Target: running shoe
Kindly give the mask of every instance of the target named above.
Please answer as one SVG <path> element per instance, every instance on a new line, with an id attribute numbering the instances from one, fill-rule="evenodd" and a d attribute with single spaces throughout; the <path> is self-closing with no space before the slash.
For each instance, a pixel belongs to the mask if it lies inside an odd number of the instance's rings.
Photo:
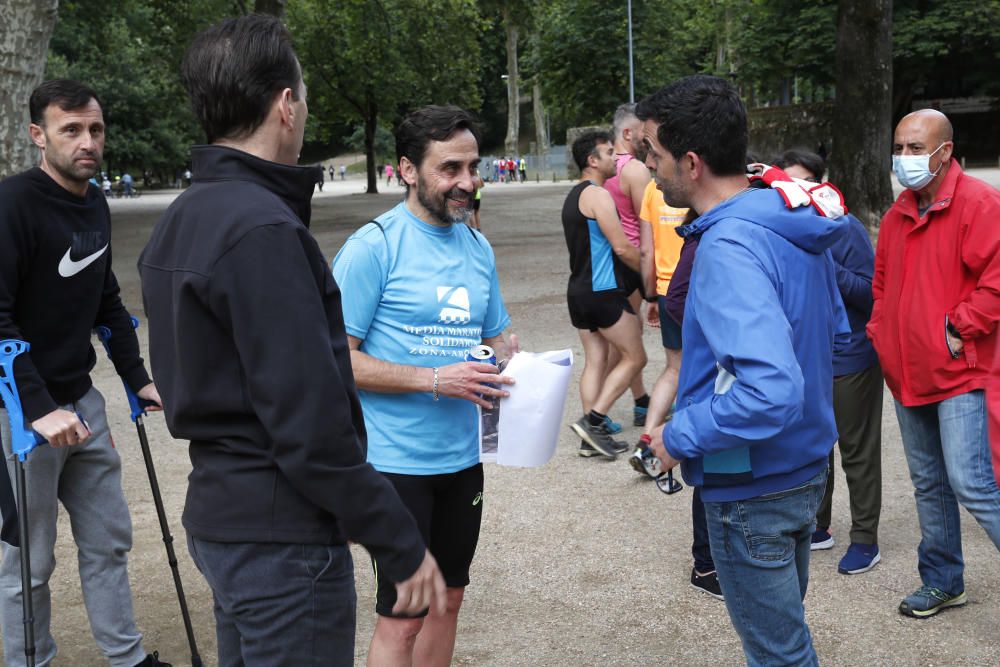
<path id="1" fill-rule="evenodd" d="M 839 563 L 838 572 L 842 574 L 859 574 L 871 570 L 874 566 L 880 562 L 880 555 L 878 546 L 874 545 L 855 543 L 851 543 L 846 553 Z"/>
<path id="2" fill-rule="evenodd" d="M 650 448 L 641 440 L 629 458 L 629 464 L 638 472 L 648 476 L 655 480 L 662 472 L 660 460 L 655 456 Z"/>
<path id="3" fill-rule="evenodd" d="M 831 549 L 835 544 L 834 538 L 828 529 L 816 529 L 811 536 L 811 541 L 810 550 L 826 550 Z"/>
<path id="4" fill-rule="evenodd" d="M 581 440 L 580 448 L 578 452 L 579 456 L 584 457 L 602 456 L 602 453 L 592 447 L 585 441 Z M 625 442 L 614 440 L 614 446 L 618 454 L 628 451 L 629 446 Z"/>
<path id="5" fill-rule="evenodd" d="M 716 571 L 712 571 L 705 574 L 699 574 L 693 567 L 691 575 L 690 583 L 692 587 L 713 597 L 719 600 L 724 600 L 724 598 Z"/>
<path id="6" fill-rule="evenodd" d="M 576 422 L 569 426 L 582 440 L 603 455 L 613 459 L 617 458 L 619 450 L 616 442 L 608 431 L 606 426 L 603 422 L 595 426 L 591 424 L 588 416 L 585 415 Z"/>
<path id="7" fill-rule="evenodd" d="M 609 433 L 614 434 L 620 433 L 623 428 L 621 424 L 613 421 L 609 416 L 605 416 L 605 425 Z"/>
<path id="8" fill-rule="evenodd" d="M 644 427 L 645 425 L 648 408 L 635 405 L 633 409 L 633 424 L 637 427 Z"/>
<path id="9" fill-rule="evenodd" d="M 962 606 L 968 601 L 964 591 L 955 595 L 950 594 L 933 587 L 924 585 L 901 602 L 898 609 L 901 614 L 917 618 L 925 618 L 936 614 L 946 608 L 956 606 Z"/>

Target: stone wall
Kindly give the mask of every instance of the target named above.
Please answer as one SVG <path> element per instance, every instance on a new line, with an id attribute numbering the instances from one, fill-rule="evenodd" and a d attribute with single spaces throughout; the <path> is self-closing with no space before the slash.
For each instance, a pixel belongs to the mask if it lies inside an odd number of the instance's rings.
<path id="1" fill-rule="evenodd" d="M 749 152 L 762 162 L 769 162 L 773 160 L 785 150 L 795 148 L 818 152 L 821 142 L 829 155 L 832 149 L 832 134 L 834 111 L 833 101 L 820 103 L 770 107 L 761 107 L 748 110 L 749 142 Z"/>

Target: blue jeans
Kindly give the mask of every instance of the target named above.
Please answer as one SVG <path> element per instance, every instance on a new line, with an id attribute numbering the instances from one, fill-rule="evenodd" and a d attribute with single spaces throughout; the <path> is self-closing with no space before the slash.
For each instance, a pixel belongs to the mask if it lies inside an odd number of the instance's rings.
<path id="1" fill-rule="evenodd" d="M 353 666 L 356 616 L 356 599 L 352 558 L 348 546 L 262 543 L 222 543 L 201 540 L 188 535 L 188 545 L 191 556 L 213 591 L 219 667 L 334 666 Z"/>
<path id="2" fill-rule="evenodd" d="M 918 569 L 923 583 L 954 595 L 964 591 L 964 572 L 959 511 L 959 502 L 974 516 L 1000 550 L 1000 492 L 993 474 L 988 434 L 984 391 L 977 390 L 924 406 L 906 407 L 897 402 L 895 406 L 915 497 L 922 538 L 918 550 Z"/>
<path id="3" fill-rule="evenodd" d="M 824 491 L 827 473 L 825 469 L 813 478 L 794 488 L 741 501 L 705 502 L 711 549 L 730 619 L 742 642 L 748 665 L 752 667 L 768 665 L 819 665 L 805 619 L 803 600 L 807 591 L 811 535 L 814 529 L 816 512 Z"/>

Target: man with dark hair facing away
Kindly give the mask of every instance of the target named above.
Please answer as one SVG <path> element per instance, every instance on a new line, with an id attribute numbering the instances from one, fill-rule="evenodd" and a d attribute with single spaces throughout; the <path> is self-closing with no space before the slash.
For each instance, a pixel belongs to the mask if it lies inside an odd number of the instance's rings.
<path id="1" fill-rule="evenodd" d="M 624 288 L 623 265 L 634 271 L 639 270 L 640 256 L 638 248 L 631 244 L 622 229 L 612 196 L 602 185 L 616 173 L 612 136 L 605 132 L 591 131 L 580 136 L 572 146 L 573 159 L 582 172 L 580 182 L 569 192 L 562 209 L 562 224 L 569 254 L 571 272 L 566 291 L 571 324 L 578 330 L 584 350 L 584 367 L 580 381 L 580 395 L 584 415 L 570 427 L 582 438 L 580 456 L 603 455 L 612 459 L 629 448 L 627 444 L 613 439 L 606 416 L 615 401 L 626 391 L 633 378 L 642 371 L 646 361 L 638 316 L 629 302 Z M 611 349 L 617 351 L 617 361 L 611 366 Z"/>
<path id="2" fill-rule="evenodd" d="M 684 352 L 674 418 L 652 436 L 652 448 L 668 470 L 681 462 L 685 481 L 702 489 L 712 554 L 731 621 L 742 641 L 748 664 L 818 665 L 802 604 L 807 589 L 811 534 L 826 478 L 827 457 L 837 437 L 832 408 L 832 351 L 835 332 L 843 325 L 843 311 L 826 249 L 843 231 L 843 222 L 822 217 L 809 208 L 788 209 L 778 191 L 748 189 L 745 160 L 747 141 L 746 111 L 735 89 L 723 79 L 701 75 L 682 78 L 641 101 L 636 112 L 643 121 L 650 167 L 668 205 L 692 208 L 699 216 L 687 232 L 700 237 L 686 302 L 682 332 Z"/>
<path id="3" fill-rule="evenodd" d="M 90 334 L 98 324 L 112 329 L 111 356 L 117 372 L 139 396 L 159 406 L 159 396 L 144 367 L 134 329 L 120 298 L 118 282 L 112 270 L 110 214 L 106 198 L 87 181 L 99 172 L 106 138 L 102 107 L 94 91 L 72 80 L 51 80 L 40 85 L 30 97 L 30 134 L 41 155 L 41 165 L 0 182 L 0 339 L 21 339 L 31 343 L 31 350 L 17 359 L 15 374 L 25 418 L 49 443 L 34 450 L 26 467 L 27 483 L 28 523 L 37 666 L 50 665 L 58 652 L 52 635 L 49 581 L 55 567 L 54 551 L 59 502 L 67 510 L 78 551 L 82 592 L 95 641 L 113 667 L 167 665 L 142 647 L 142 636 L 135 625 L 126 559 L 132 543 L 132 526 L 121 484 L 121 460 L 111 439 L 103 396 L 93 387 L 89 373 L 97 361 Z M 5 664 L 25 664 L 19 548 L 5 547 L 0 574 Z M 0 432 L 9 469 L 13 471 L 11 439 L 7 412 L 0 407 Z"/>
<path id="4" fill-rule="evenodd" d="M 307 118 L 306 89 L 286 28 L 276 18 L 252 15 L 218 23 L 198 35 L 183 58 L 182 76 L 194 110 L 211 144 L 192 148 L 193 184 L 164 213 L 138 262 L 149 323 L 152 366 L 165 377 L 162 384 L 167 422 L 173 436 L 190 440 L 191 473 L 183 518 L 190 554 L 213 591 L 220 667 L 247 665 L 353 665 L 356 597 L 349 539 L 378 557 L 382 575 L 399 593 L 395 610 L 406 614 L 444 605 L 444 581 L 412 518 L 391 486 L 366 460 L 366 434 L 340 307 L 341 293 L 308 226 L 315 168 L 296 166 Z"/>
<path id="5" fill-rule="evenodd" d="M 453 656 L 459 614 L 479 536 L 483 505 L 483 470 L 479 451 L 477 406 L 489 408 L 492 401 L 509 394 L 501 385 L 513 383 L 512 378 L 498 375 L 498 365 L 465 361 L 467 350 L 481 344 L 492 347 L 501 363 L 517 350 L 515 335 L 507 343 L 503 334 L 510 321 L 501 296 L 493 251 L 483 235 L 466 225 L 472 215 L 481 135 L 470 113 L 455 106 L 428 106 L 406 115 L 396 132 L 396 154 L 407 192 L 403 202 L 352 234 L 333 261 L 333 272 L 344 289 L 343 307 L 351 354 L 369 434 L 368 461 L 392 483 L 416 520 L 423 537 L 441 567 L 447 588 L 447 608 L 423 614 L 401 613 L 394 606 L 396 591 L 385 579 L 380 554 L 372 555 L 377 585 L 376 611 L 378 616 L 368 656 L 369 666 L 402 667 L 413 664 L 423 667 L 447 667 Z"/>

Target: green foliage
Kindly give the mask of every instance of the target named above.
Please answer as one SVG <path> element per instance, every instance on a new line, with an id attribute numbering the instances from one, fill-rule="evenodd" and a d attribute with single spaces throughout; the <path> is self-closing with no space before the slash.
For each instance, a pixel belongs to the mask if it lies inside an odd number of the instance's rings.
<path id="1" fill-rule="evenodd" d="M 1000 22 L 1000 0 L 982 0 L 975 2 L 968 0 L 897 0 L 894 4 L 893 46 L 894 58 L 894 93 L 899 104 L 915 95 L 934 97 L 954 97 L 972 94 L 985 95 L 1000 95 L 1000 33 L 996 30 Z"/>
<path id="2" fill-rule="evenodd" d="M 92 86 L 100 97 L 108 129 L 105 152 L 108 170 L 114 173 L 129 169 L 137 179 L 145 169 L 168 181 L 187 163 L 189 146 L 201 138 L 179 79 L 179 63 L 188 42 L 197 30 L 223 15 L 229 4 L 225 2 L 165 0 L 120 0 L 110 12 L 109 5 L 99 0 L 76 0 L 61 3 L 57 26 L 51 43 L 46 71 L 46 78 L 71 77 Z"/>
<path id="3" fill-rule="evenodd" d="M 408 111 L 429 103 L 451 103 L 477 110 L 481 102 L 477 81 L 481 20 L 474 0 L 300 0 L 287 7 L 287 21 L 303 66 L 311 112 L 307 139 L 328 142 L 339 122 L 363 123 L 366 151 L 369 155 L 369 190 L 374 192 L 374 133 L 379 123 L 395 123 Z"/>
<path id="4" fill-rule="evenodd" d="M 383 125 L 379 125 L 376 129 L 374 143 L 374 153 L 376 164 L 387 162 L 395 162 L 395 144 L 394 137 L 391 131 Z M 352 133 L 346 140 L 346 146 L 352 151 L 365 152 L 365 129 L 363 125 L 357 124 Z"/>
<path id="5" fill-rule="evenodd" d="M 331 124 L 341 121 L 358 122 L 372 117 L 391 122 L 409 110 L 428 103 L 453 103 L 476 109 L 481 101 L 477 88 L 479 17 L 474 0 L 300 0 L 287 7 L 287 20 L 301 60 L 309 92 L 311 137 L 325 141 Z"/>
<path id="6" fill-rule="evenodd" d="M 522 95 L 529 94 L 534 77 L 539 79 L 556 138 L 569 126 L 608 123 L 615 107 L 628 98 L 627 22 L 626 3 L 597 0 L 351 0 L 288 0 L 283 6 L 309 89 L 308 154 L 318 159 L 333 146 L 349 144 L 357 150 L 371 144 L 375 160 L 391 159 L 394 152 L 388 129 L 408 111 L 426 103 L 455 103 L 478 112 L 483 122 L 485 149 L 503 144 L 507 111 L 504 7 L 518 28 Z M 146 168 L 169 179 L 187 163 L 189 146 L 202 140 L 178 76 L 180 61 L 195 32 L 231 13 L 244 13 L 261 3 L 241 0 L 63 0 L 49 54 L 46 76 L 70 76 L 92 85 L 101 96 L 108 126 L 106 157 L 115 173 L 126 167 L 136 175 Z M 833 90 L 838 0 L 632 0 L 636 98 L 684 75 L 701 72 L 731 77 L 751 105 L 789 100 L 793 80 L 804 97 Z M 893 69 L 896 115 L 908 108 L 912 98 L 1000 94 L 999 0 L 894 0 Z M 532 122 L 522 106 L 522 136 Z"/>

